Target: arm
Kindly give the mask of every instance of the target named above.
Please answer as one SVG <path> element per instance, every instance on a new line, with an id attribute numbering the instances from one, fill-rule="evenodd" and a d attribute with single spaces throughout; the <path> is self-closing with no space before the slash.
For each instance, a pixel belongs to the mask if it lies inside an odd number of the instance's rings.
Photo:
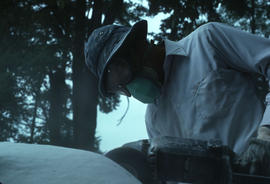
<path id="1" fill-rule="evenodd" d="M 263 75 L 266 79 L 270 80 L 270 40 L 268 39 L 253 35 L 219 23 L 210 24 L 208 31 L 209 37 L 210 42 L 217 51 L 224 56 L 228 65 L 232 68 L 236 69 L 240 71 L 252 73 L 257 73 Z M 257 138 L 254 138 L 249 141 L 249 145 L 246 151 L 243 152 L 237 160 L 238 163 L 242 169 L 247 171 L 251 174 L 260 174 L 270 176 L 270 170 L 269 166 L 270 160 L 270 101 L 270 93 L 268 93 L 266 97 L 266 108 L 262 120 L 258 129 L 258 133 Z"/>
<path id="2" fill-rule="evenodd" d="M 270 40 L 265 38 L 254 35 L 237 29 L 220 23 L 207 23 L 204 29 L 206 29 L 211 43 L 210 44 L 216 49 L 219 54 L 223 55 L 227 63 L 230 67 L 238 70 L 244 72 L 252 73 L 256 73 L 264 76 L 267 80 L 270 79 Z M 270 93 L 267 94 L 266 100 L 267 106 L 262 120 L 260 126 L 270 125 Z"/>

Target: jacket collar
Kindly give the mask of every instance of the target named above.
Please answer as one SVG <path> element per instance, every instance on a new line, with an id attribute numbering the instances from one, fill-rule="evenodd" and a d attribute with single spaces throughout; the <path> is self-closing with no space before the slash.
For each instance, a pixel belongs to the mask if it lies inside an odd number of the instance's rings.
<path id="1" fill-rule="evenodd" d="M 164 41 L 165 44 L 166 56 L 172 55 L 176 55 L 187 56 L 187 54 L 183 47 L 181 45 L 179 41 L 177 42 L 166 39 Z"/>

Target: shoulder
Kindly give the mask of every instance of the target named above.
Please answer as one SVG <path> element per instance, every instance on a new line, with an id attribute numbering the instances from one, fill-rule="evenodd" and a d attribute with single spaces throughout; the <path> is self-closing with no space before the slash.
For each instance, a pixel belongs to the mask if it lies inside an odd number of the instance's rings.
<path id="1" fill-rule="evenodd" d="M 225 24 L 218 22 L 209 22 L 207 23 L 206 23 L 198 27 L 196 30 L 201 31 L 209 31 L 214 30 L 220 27 L 225 26 Z"/>
<path id="2" fill-rule="evenodd" d="M 218 33 L 220 31 L 217 31 L 223 28 L 221 27 L 226 27 L 228 26 L 224 24 L 219 22 L 210 22 L 206 23 L 200 26 L 196 29 L 188 36 L 193 37 L 199 36 L 197 37 L 203 36 L 203 37 L 207 36 L 211 36 Z"/>
<path id="3" fill-rule="evenodd" d="M 221 30 L 226 27 L 228 27 L 227 25 L 219 22 L 209 22 L 200 26 L 188 35 L 183 41 L 187 42 L 187 43 L 191 41 L 191 43 L 196 43 L 197 46 L 199 42 L 200 43 L 203 43 L 203 45 L 214 41 L 214 39 L 215 41 L 217 36 L 218 38 L 221 33 L 222 35 L 222 31 Z"/>

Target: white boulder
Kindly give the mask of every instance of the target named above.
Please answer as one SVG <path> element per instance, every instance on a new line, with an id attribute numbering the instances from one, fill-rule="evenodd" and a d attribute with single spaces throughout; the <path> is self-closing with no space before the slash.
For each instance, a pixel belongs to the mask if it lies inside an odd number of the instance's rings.
<path id="1" fill-rule="evenodd" d="M 0 182 L 3 184 L 141 184 L 138 180 L 127 171 L 114 162 L 103 156 L 92 152 L 55 146 L 26 144 L 16 143 L 0 142 Z"/>

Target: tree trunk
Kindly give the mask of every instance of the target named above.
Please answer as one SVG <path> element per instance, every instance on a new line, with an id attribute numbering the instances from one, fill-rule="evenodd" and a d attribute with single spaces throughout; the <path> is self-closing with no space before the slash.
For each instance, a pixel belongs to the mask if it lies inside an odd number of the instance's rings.
<path id="1" fill-rule="evenodd" d="M 35 132 L 36 124 L 37 111 L 39 100 L 39 92 L 37 92 L 36 95 L 35 103 L 33 113 L 33 118 L 31 123 L 30 134 L 30 143 L 34 143 L 34 136 Z"/>
<path id="2" fill-rule="evenodd" d="M 255 13 L 256 15 L 255 8 L 256 8 L 255 5 L 255 0 L 251 0 L 251 19 L 250 23 L 251 31 L 252 34 L 255 34 L 256 26 L 255 18 L 256 20 L 255 15 L 256 17 Z"/>
<path id="3" fill-rule="evenodd" d="M 50 143 L 54 145 L 62 145 L 62 139 L 60 133 L 60 129 L 61 125 L 65 119 L 65 116 L 64 111 L 65 113 L 64 106 L 66 101 L 65 96 L 65 90 L 66 86 L 65 81 L 65 68 L 58 68 L 55 73 L 51 72 L 49 75 L 50 79 L 50 99 L 49 120 L 48 125 L 49 131 Z"/>
<path id="4" fill-rule="evenodd" d="M 72 51 L 73 55 L 73 63 L 72 67 L 73 71 L 72 77 L 73 81 L 73 115 L 74 127 L 75 147 L 80 149 L 91 150 L 95 151 L 99 148 L 96 147 L 95 134 L 96 125 L 97 101 L 98 98 L 97 93 L 96 79 L 91 75 L 89 70 L 88 70 L 84 61 L 84 43 L 86 35 L 85 27 L 86 25 L 86 16 L 85 18 L 86 5 L 85 1 L 76 1 L 75 14 L 75 34 Z"/>

